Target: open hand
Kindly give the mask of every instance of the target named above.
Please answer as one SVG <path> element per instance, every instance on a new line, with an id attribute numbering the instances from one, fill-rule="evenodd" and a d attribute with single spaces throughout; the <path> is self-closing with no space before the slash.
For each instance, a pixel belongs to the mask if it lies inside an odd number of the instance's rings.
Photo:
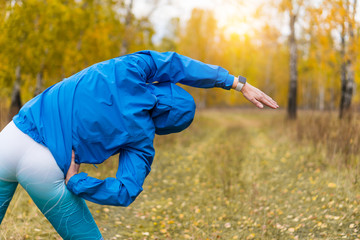
<path id="1" fill-rule="evenodd" d="M 72 151 L 72 155 L 71 164 L 67 173 L 65 181 L 65 184 L 67 184 L 71 177 L 78 173 L 79 172 L 80 164 L 75 163 L 75 154 L 73 150 Z"/>
<path id="2" fill-rule="evenodd" d="M 246 83 L 241 90 L 242 93 L 244 97 L 255 105 L 259 108 L 262 109 L 264 106 L 265 105 L 271 108 L 275 109 L 279 107 L 277 103 L 270 97 L 264 93 L 260 90 L 255 87 L 254 87 L 248 83 Z"/>

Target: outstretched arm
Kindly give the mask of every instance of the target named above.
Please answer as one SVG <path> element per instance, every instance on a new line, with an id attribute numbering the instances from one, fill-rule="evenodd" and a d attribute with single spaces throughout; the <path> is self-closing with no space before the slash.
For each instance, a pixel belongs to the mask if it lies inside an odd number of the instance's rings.
<path id="1" fill-rule="evenodd" d="M 220 87 L 228 90 L 236 88 L 238 82 L 237 78 L 232 75 L 225 69 L 219 66 L 204 63 L 176 53 L 172 52 L 140 51 L 142 52 L 133 53 L 139 56 L 147 62 L 151 70 L 151 73 L 148 77 L 147 81 L 150 82 L 158 81 L 159 82 L 170 81 L 174 83 L 179 83 L 193 87 L 206 88 Z M 245 98 L 254 104 L 259 108 L 263 108 L 263 104 L 271 108 L 275 109 L 279 107 L 276 102 L 263 92 L 247 83 L 246 83 L 241 91 Z"/>
<path id="2" fill-rule="evenodd" d="M 193 87 L 204 88 L 209 88 L 218 87 L 230 90 L 232 86 L 234 78 L 227 70 L 219 66 L 208 64 L 202 62 L 179 54 L 175 52 L 159 52 L 147 50 L 133 53 L 146 61 L 152 72 L 147 77 L 147 82 L 164 82 L 169 81 L 173 83 L 179 83 Z"/>

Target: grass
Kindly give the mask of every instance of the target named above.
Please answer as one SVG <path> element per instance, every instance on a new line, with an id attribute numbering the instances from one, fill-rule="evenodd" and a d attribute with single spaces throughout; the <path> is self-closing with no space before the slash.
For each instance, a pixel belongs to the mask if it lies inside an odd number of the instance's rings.
<path id="1" fill-rule="evenodd" d="M 360 191 L 357 181 L 359 152 L 343 152 L 339 146 L 335 150 L 321 139 L 327 139 L 315 131 L 325 120 L 314 120 L 310 123 L 308 118 L 316 118 L 308 114 L 295 123 L 286 123 L 283 112 L 273 111 L 209 110 L 198 112 L 191 128 L 183 133 L 156 138 L 155 145 L 157 151 L 152 170 L 145 183 L 143 192 L 133 204 L 127 208 L 104 206 L 89 203 L 89 207 L 101 230 L 105 239 L 344 239 L 360 239 Z M 9 239 L 60 239 L 23 190 L 19 187 L 1 227 L 0 238 Z M 82 166 L 82 170 L 96 177 L 114 176 L 117 166 L 117 158 L 111 158 L 97 169 L 92 166 Z M 344 137 L 347 142 L 349 136 L 359 139 L 360 134 L 349 131 L 350 135 L 342 136 L 341 132 L 331 134 Z M 346 165 L 341 163 L 350 156 L 351 160 Z M 333 127 L 329 132 L 339 131 Z M 336 126 L 336 121 L 332 120 L 332 126 Z"/>
<path id="2" fill-rule="evenodd" d="M 296 134 L 298 140 L 303 141 L 308 144 L 312 144 L 319 150 L 324 147 L 326 148 L 327 155 L 332 161 L 330 162 L 340 165 L 344 165 L 347 167 L 352 167 L 358 165 L 360 150 L 360 136 L 359 132 L 360 118 L 359 114 L 354 114 L 350 117 L 347 118 L 342 121 L 339 121 L 336 114 L 332 112 L 312 112 L 302 116 L 300 120 L 295 122 L 295 128 L 297 129 Z"/>

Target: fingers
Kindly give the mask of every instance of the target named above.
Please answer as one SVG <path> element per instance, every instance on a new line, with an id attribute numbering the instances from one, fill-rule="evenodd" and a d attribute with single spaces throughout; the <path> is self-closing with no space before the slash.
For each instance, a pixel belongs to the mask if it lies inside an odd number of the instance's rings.
<path id="1" fill-rule="evenodd" d="M 267 98 L 270 103 L 274 108 L 278 108 L 279 106 L 276 101 L 275 101 L 270 97 L 266 95 Z"/>
<path id="2" fill-rule="evenodd" d="M 265 94 L 263 92 L 262 95 L 260 99 L 258 100 L 267 106 L 271 108 L 275 109 L 279 107 L 277 103 L 271 98 Z"/>
<path id="3" fill-rule="evenodd" d="M 256 100 L 252 102 L 257 106 L 255 107 L 257 107 L 261 109 L 263 109 L 264 105 L 263 107 L 263 104 Z"/>
<path id="4" fill-rule="evenodd" d="M 244 96 L 244 97 L 250 101 L 259 108 L 261 109 L 264 108 L 264 105 L 274 109 L 278 108 L 279 106 L 273 99 L 264 93 L 260 90 L 254 87 L 247 83 L 243 86 L 242 92 Z"/>
<path id="5" fill-rule="evenodd" d="M 258 89 L 256 89 L 256 95 L 258 96 L 254 97 L 260 102 L 271 108 L 275 109 L 279 107 L 277 103 L 270 97 L 266 94 L 260 90 Z"/>
<path id="6" fill-rule="evenodd" d="M 245 96 L 245 98 L 255 105 L 257 107 L 261 109 L 264 107 L 262 103 L 255 97 L 251 97 Z"/>

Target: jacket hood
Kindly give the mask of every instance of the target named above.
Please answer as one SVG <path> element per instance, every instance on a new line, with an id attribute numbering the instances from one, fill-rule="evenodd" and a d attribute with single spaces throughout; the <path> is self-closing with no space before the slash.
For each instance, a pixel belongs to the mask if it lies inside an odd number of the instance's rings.
<path id="1" fill-rule="evenodd" d="M 196 106 L 193 97 L 186 91 L 182 88 L 173 83 L 167 82 L 162 82 L 164 83 L 148 84 L 148 87 L 152 93 L 156 96 L 157 101 L 151 113 L 152 120 L 154 121 L 155 129 L 155 133 L 159 135 L 164 135 L 172 133 L 176 133 L 181 131 L 187 128 L 192 122 L 194 118 Z"/>

